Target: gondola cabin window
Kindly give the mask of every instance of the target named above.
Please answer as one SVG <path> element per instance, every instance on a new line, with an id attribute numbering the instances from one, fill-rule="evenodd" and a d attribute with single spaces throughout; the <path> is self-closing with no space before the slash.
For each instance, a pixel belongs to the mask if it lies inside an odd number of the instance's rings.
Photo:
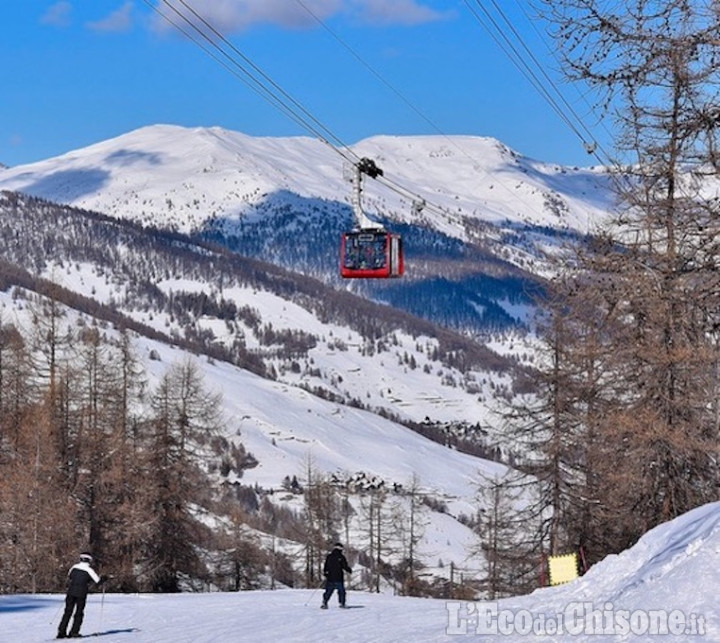
<path id="1" fill-rule="evenodd" d="M 343 235 L 341 253 L 341 276 L 347 278 L 382 278 L 399 277 L 404 273 L 404 259 L 402 249 L 402 241 L 400 236 L 383 230 L 356 230 L 351 232 L 347 232 Z"/>

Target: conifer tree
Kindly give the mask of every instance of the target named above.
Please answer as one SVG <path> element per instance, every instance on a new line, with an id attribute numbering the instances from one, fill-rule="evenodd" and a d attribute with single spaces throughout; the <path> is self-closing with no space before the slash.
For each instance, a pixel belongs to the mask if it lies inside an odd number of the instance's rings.
<path id="1" fill-rule="evenodd" d="M 193 506 L 207 504 L 204 473 L 200 468 L 203 457 L 208 455 L 210 439 L 220 428 L 220 397 L 205 390 L 198 367 L 189 360 L 181 364 L 173 365 L 163 378 L 153 396 L 153 414 L 150 424 L 148 470 L 146 474 L 146 483 L 152 498 L 154 520 L 144 554 L 145 575 L 154 591 L 180 592 L 182 578 L 201 578 L 207 574 L 199 558 L 197 547 L 206 537 L 206 528 L 194 517 Z"/>
<path id="2" fill-rule="evenodd" d="M 623 549 L 652 527 L 716 497 L 718 422 L 717 418 L 718 316 L 720 309 L 719 244 L 720 207 L 710 186 L 717 182 L 719 55 L 720 14 L 711 0 L 638 1 L 623 5 L 602 0 L 542 0 L 552 22 L 569 78 L 586 83 L 598 92 L 599 105 L 618 119 L 617 154 L 625 161 L 615 167 L 616 215 L 599 238 L 576 254 L 578 272 L 571 304 L 592 309 L 595 319 L 611 332 L 591 335 L 605 359 L 593 376 L 597 382 L 610 383 L 615 393 L 611 405 L 586 404 L 585 432 L 593 465 L 587 480 L 598 506 L 595 539 L 607 551 Z M 584 338 L 579 334 L 572 352 L 582 354 Z"/>

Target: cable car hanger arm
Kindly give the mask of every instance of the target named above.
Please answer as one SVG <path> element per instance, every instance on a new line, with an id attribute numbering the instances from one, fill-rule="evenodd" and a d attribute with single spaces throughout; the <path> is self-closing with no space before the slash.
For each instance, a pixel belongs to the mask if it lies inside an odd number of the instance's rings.
<path id="1" fill-rule="evenodd" d="M 362 193 L 362 187 L 363 173 L 372 178 L 376 178 L 384 174 L 383 170 L 377 166 L 374 160 L 364 157 L 354 164 L 353 191 L 353 198 L 352 202 L 356 225 L 360 230 L 373 229 L 384 230 L 383 226 L 369 218 L 363 210 L 361 197 Z"/>

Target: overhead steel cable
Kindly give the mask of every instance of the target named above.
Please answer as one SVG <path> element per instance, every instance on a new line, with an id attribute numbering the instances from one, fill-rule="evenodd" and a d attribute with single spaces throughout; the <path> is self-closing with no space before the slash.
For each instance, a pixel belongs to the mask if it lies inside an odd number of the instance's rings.
<path id="1" fill-rule="evenodd" d="M 569 125 L 574 133 L 580 138 L 585 146 L 593 145 L 597 145 L 594 135 L 585 124 L 583 120 L 577 113 L 574 108 L 557 86 L 553 78 L 549 75 L 544 67 L 527 44 L 496 0 L 491 0 L 492 4 L 500 15 L 523 49 L 540 72 L 548 85 L 550 85 L 561 102 L 574 118 L 587 135 L 587 139 L 571 122 Z M 553 99 L 553 104 L 557 104 Z M 548 91 L 548 96 L 551 96 Z"/>
<path id="2" fill-rule="evenodd" d="M 508 29 L 505 29 L 485 6 L 478 0 L 464 0 L 467 7 L 477 21 L 536 90 L 547 102 L 559 117 L 581 141 L 588 153 L 595 155 L 602 164 L 606 163 L 597 154 L 598 145 L 593 134 L 561 92 L 500 6 L 495 0 L 489 1 Z M 526 54 L 521 52 L 508 34 L 509 30 Z M 542 78 L 536 73 L 533 64 L 539 71 Z M 574 118 L 577 124 L 568 116 L 567 111 Z"/>
<path id="3" fill-rule="evenodd" d="M 324 21 L 302 0 L 295 0 L 310 16 L 380 82 L 391 91 L 434 130 L 456 148 L 471 161 L 477 161 L 463 149 L 435 123 L 428 117 L 368 63 Z M 456 217 L 439 206 L 435 206 L 424 198 L 383 175 L 372 177 L 401 196 L 407 198 L 416 203 L 423 203 L 422 207 L 457 221 Z"/>
<path id="4" fill-rule="evenodd" d="M 360 156 L 354 151 L 234 45 L 216 28 L 184 0 L 159 0 L 184 22 L 209 45 L 210 49 L 148 0 L 142 0 L 165 20 L 202 49 L 262 97 L 270 102 L 298 124 L 327 145 L 351 164 L 356 165 L 361 161 Z M 376 176 L 383 185 L 414 202 L 423 204 L 423 208 L 433 211 L 458 223 L 458 219 L 446 209 L 396 182 Z M 185 13 L 175 6 L 175 1 L 183 6 L 190 14 Z M 229 61 L 230 65 L 224 62 L 211 49 L 216 51 Z M 239 56 L 245 65 L 238 61 L 233 55 Z M 229 48 L 229 52 L 222 48 L 222 44 Z"/>
<path id="5" fill-rule="evenodd" d="M 547 102 L 556 113 L 585 144 L 584 138 L 572 121 L 569 119 L 537 76 L 531 67 L 519 52 L 511 40 L 488 10 L 479 0 L 464 0 L 467 7 L 476 20 L 491 37 L 521 73 Z M 480 12 L 476 9 L 474 5 L 480 8 Z"/>
<path id="6" fill-rule="evenodd" d="M 537 20 L 533 20 L 529 14 L 527 8 L 522 0 L 515 0 L 516 4 L 539 39 L 543 44 L 548 54 L 561 65 L 563 64 L 558 55 L 558 48 L 553 49 L 548 43 L 545 36 L 537 26 Z M 585 126 L 582 118 L 576 114 L 573 108 L 564 97 L 551 78 L 544 71 L 544 69 L 536 59 L 535 61 L 537 66 L 541 69 L 548 80 L 553 86 L 556 92 L 563 100 L 570 110 L 588 133 L 591 131 Z M 595 110 L 583 93 L 578 91 L 578 94 L 590 111 Z M 597 141 L 594 141 L 598 148 L 602 150 L 610 163 L 612 163 L 611 157 L 602 147 Z M 611 135 L 611 133 L 605 125 L 603 121 L 598 121 L 607 135 Z M 506 22 L 509 20 L 505 17 Z"/>
<path id="7" fill-rule="evenodd" d="M 520 71 L 536 89 L 548 102 L 553 109 L 560 117 L 580 139 L 588 153 L 593 155 L 604 167 L 612 167 L 615 171 L 610 172 L 610 178 L 620 191 L 624 191 L 632 183 L 620 164 L 611 157 L 596 140 L 581 118 L 567 100 L 524 41 L 496 0 L 489 0 L 500 16 L 552 88 L 574 118 L 590 137 L 593 143 L 589 143 L 538 77 L 531 66 L 519 52 L 508 36 L 488 10 L 479 0 L 464 0 L 468 8 L 477 20 Z M 492 26 L 488 25 L 474 8 L 473 4 L 478 5 Z M 601 151 L 605 158 L 600 157 Z"/>
<path id="8" fill-rule="evenodd" d="M 149 0 L 142 1 L 173 27 L 201 49 L 209 56 L 217 62 L 262 98 L 270 102 L 278 109 L 291 119 L 301 124 L 307 130 L 310 126 L 301 121 L 281 102 L 264 88 L 260 83 L 244 70 L 240 67 L 231 59 L 232 65 L 225 61 L 220 56 L 205 45 L 197 36 L 190 32 L 168 15 L 161 10 Z M 226 58 L 227 56 L 226 52 L 222 52 Z M 173 9 L 176 14 L 177 10 Z M 215 46 L 214 49 L 219 50 Z"/>
<path id="9" fill-rule="evenodd" d="M 628 189 L 632 189 L 633 183 L 627 175 L 625 170 L 618 160 L 605 150 L 603 146 L 595 140 L 594 143 L 595 149 L 590 152 L 606 167 L 612 167 L 614 171 L 610 173 L 611 180 L 622 194 Z M 533 20 L 529 16 L 525 7 L 520 0 L 516 0 L 517 6 L 521 9 L 527 20 L 533 27 L 536 33 L 545 46 L 546 49 L 552 58 L 562 65 L 562 62 L 558 56 L 557 51 L 552 49 L 545 39 L 544 35 L 540 31 Z M 553 86 L 558 95 L 562 96 L 561 92 L 557 88 L 552 80 L 545 74 L 549 81 Z M 579 92 L 581 96 L 590 110 L 594 109 L 583 94 Z M 582 123 L 582 120 L 574 111 L 571 106 L 570 109 L 578 121 Z M 600 121 L 605 132 L 609 135 L 612 135 L 603 122 Z M 601 150 L 604 157 L 602 159 L 596 150 Z M 505 21 L 509 23 L 508 19 L 504 15 Z M 542 69 L 542 66 L 537 63 L 538 67 Z M 497 8 L 502 14 L 502 9 Z M 494 4 L 496 0 L 492 0 Z M 563 100 L 567 103 L 563 96 Z"/>
<path id="10" fill-rule="evenodd" d="M 360 159 L 346 144 L 298 101 L 288 93 L 276 82 L 233 44 L 217 29 L 184 0 L 161 0 L 161 2 L 176 14 L 214 49 L 228 59 L 234 68 L 239 69 L 251 83 L 254 90 L 302 127 L 335 150 L 348 161 L 355 162 Z M 176 1 L 192 15 L 188 15 L 175 6 Z M 221 44 L 227 47 L 229 51 L 223 48 Z M 158 12 L 166 19 L 164 13 Z M 239 57 L 244 64 L 234 56 Z"/>
<path id="11" fill-rule="evenodd" d="M 304 0 L 295 0 L 309 15 L 381 83 L 391 91 L 404 103 L 450 144 L 473 163 L 477 164 L 478 160 L 459 144 L 457 140 L 446 133 L 417 107 L 403 94 L 366 61 L 323 20 L 307 4 Z M 377 176 L 376 179 L 390 189 L 403 196 L 410 198 L 417 203 L 421 200 L 425 203 L 425 199 L 411 192 L 398 183 L 384 176 Z M 500 177 L 494 177 L 494 180 L 518 201 L 524 200 L 520 197 L 505 184 Z M 457 222 L 458 218 L 454 215 L 447 212 L 435 209 L 438 213 L 451 218 Z M 478 177 L 488 176 L 487 170 L 479 170 Z M 525 203 L 531 211 L 537 209 L 533 204 Z M 422 209 L 434 210 L 433 206 L 430 204 Z"/>
<path id="12" fill-rule="evenodd" d="M 165 20 L 216 60 L 258 94 L 307 131 L 340 155 L 346 161 L 357 167 L 363 159 L 298 101 L 289 94 L 185 0 L 157 0 L 175 14 L 206 42 L 207 46 L 148 0 L 142 0 Z M 415 204 L 421 204 L 423 209 L 434 212 L 456 224 L 463 225 L 462 218 L 452 213 L 450 209 L 437 204 L 398 182 L 383 176 L 373 177 L 387 188 Z M 415 112 L 421 113 L 374 71 L 374 75 L 401 97 Z M 336 39 L 367 67 L 372 70 L 365 62 L 333 33 Z M 301 0 L 296 0 L 328 30 L 332 32 Z M 429 119 L 422 117 L 427 121 L 453 144 L 458 145 L 443 133 Z M 461 152 L 473 160 L 465 151 L 458 147 Z M 213 50 L 218 52 L 227 62 L 221 59 Z M 518 195 L 513 193 L 514 198 L 518 200 Z"/>
<path id="13" fill-rule="evenodd" d="M 447 137 L 447 135 L 428 117 L 419 109 L 404 95 L 367 62 L 324 21 L 311 9 L 307 5 L 303 0 L 295 0 L 307 13 L 365 68 L 381 83 L 398 97 L 407 107 L 413 111 L 433 129 L 440 134 Z"/>

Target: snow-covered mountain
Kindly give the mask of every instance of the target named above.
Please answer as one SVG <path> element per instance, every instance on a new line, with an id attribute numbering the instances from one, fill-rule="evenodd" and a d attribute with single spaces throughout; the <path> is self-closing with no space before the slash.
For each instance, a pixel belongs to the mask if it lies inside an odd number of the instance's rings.
<path id="1" fill-rule="evenodd" d="M 461 422 L 475 424 L 486 416 L 488 406 L 512 393 L 513 383 L 523 373 L 521 350 L 500 349 L 500 341 L 483 345 L 419 319 L 275 267 L 195 244 L 190 237 L 153 230 L 8 192 L 0 198 L 0 257 L 36 277 L 61 286 L 67 293 L 66 304 L 78 308 L 77 295 L 100 306 L 91 312 L 108 320 L 118 313 L 141 334 L 161 334 L 167 341 L 183 345 L 332 399 L 412 422 Z M 27 288 L 27 282 L 13 274 L 7 280 Z"/>
<path id="2" fill-rule="evenodd" d="M 493 139 L 463 136 L 373 137 L 344 151 L 311 138 L 255 138 L 219 128 L 186 128 L 159 125 L 146 128 L 45 161 L 4 170 L 0 175 L 0 189 L 13 190 L 155 227 L 187 233 L 220 244 L 246 256 L 257 257 L 460 330 L 476 332 L 522 325 L 537 275 L 543 271 L 539 250 L 556 244 L 561 236 L 586 231 L 606 217 L 610 204 L 608 178 L 602 168 L 564 168 L 527 159 Z M 365 179 L 362 204 L 369 216 L 404 234 L 408 274 L 401 282 L 341 282 L 337 274 L 339 235 L 353 225 L 348 158 L 371 157 L 386 173 L 383 182 Z M 419 213 L 412 205 L 421 199 L 426 205 Z"/>
<path id="3" fill-rule="evenodd" d="M 378 137 L 356 144 L 354 154 L 373 158 L 402 193 L 368 180 L 364 194 L 366 212 L 403 233 L 407 246 L 408 276 L 389 284 L 340 283 L 336 275 L 338 235 L 353 224 L 349 184 L 344 178 L 343 158 L 325 144 L 307 138 L 259 139 L 224 130 L 158 126 L 143 129 L 57 158 L 0 172 L 0 247 L 3 322 L 23 327 L 23 298 L 56 286 L 55 294 L 75 315 L 132 329 L 144 355 L 146 368 L 157 378 L 170 363 L 197 355 L 211 389 L 223 392 L 228 440 L 243 444 L 258 462 L 238 480 L 217 480 L 280 493 L 287 478 L 304 476 L 309 461 L 341 481 L 364 481 L 400 489 L 415 480 L 431 503 L 422 509 L 427 527 L 418 553 L 430 573 L 447 576 L 449 560 L 472 576 L 482 572 L 484 561 L 470 555 L 475 537 L 462 521 L 477 508 L 477 485 L 483 476 L 498 476 L 505 467 L 477 456 L 499 446 L 498 410 L 520 387 L 533 363 L 514 332 L 527 321 L 531 305 L 529 295 L 543 271 L 539 249 L 558 243 L 559 237 L 583 232 L 606 215 L 609 201 L 603 170 L 557 168 L 524 158 L 494 140 L 465 137 Z M 413 215 L 411 194 L 427 201 L 427 208 Z M 291 506 L 301 501 L 288 492 L 280 499 Z M 394 501 L 401 507 L 408 499 L 399 492 Z"/>
<path id="4" fill-rule="evenodd" d="M 0 178 L 0 188 L 24 192 L 58 202 L 183 232 L 195 232 L 211 220 L 247 217 L 269 195 L 284 192 L 303 199 L 315 199 L 350 204 L 350 191 L 343 152 L 313 138 L 257 138 L 221 128 L 187 128 L 157 124 L 52 159 L 8 169 Z M 363 141 L 349 148 L 354 156 L 374 159 L 390 180 L 442 210 L 423 213 L 422 221 L 457 238 L 465 238 L 462 219 L 466 217 L 484 222 L 525 224 L 586 231 L 594 220 L 605 215 L 610 204 L 603 168 L 578 169 L 546 164 L 523 157 L 495 139 L 465 136 L 378 136 Z M 366 210 L 392 220 L 415 224 L 408 196 L 371 181 L 365 186 Z"/>

